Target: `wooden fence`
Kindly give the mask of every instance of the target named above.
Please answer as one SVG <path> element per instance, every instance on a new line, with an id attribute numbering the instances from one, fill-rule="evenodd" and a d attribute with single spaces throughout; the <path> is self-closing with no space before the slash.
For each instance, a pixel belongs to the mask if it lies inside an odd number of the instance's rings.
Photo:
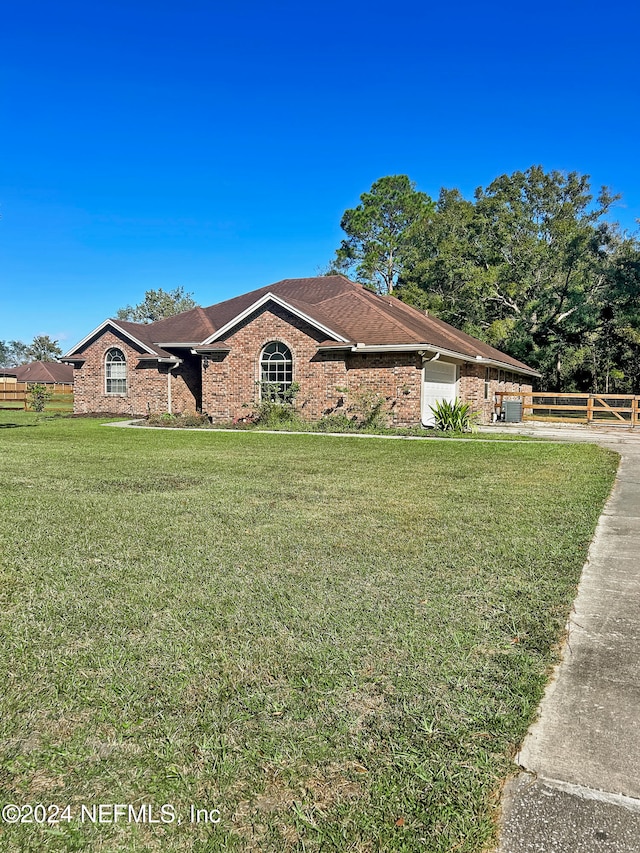
<path id="1" fill-rule="evenodd" d="M 550 420 L 580 422 L 596 425 L 625 425 L 629 427 L 640 426 L 640 396 L 619 394 L 554 393 L 550 392 L 535 392 L 524 394 L 517 392 L 498 391 L 495 395 L 495 410 L 498 417 L 503 410 L 503 401 L 507 398 L 517 398 L 523 402 L 523 419 Z"/>
<path id="2" fill-rule="evenodd" d="M 0 379 L 0 408 L 22 408 L 26 411 L 29 407 L 28 395 L 31 386 L 41 383 L 28 382 L 10 382 Z M 68 383 L 47 384 L 46 388 L 52 395 L 46 406 L 47 410 L 70 411 L 73 407 L 73 385 Z"/>

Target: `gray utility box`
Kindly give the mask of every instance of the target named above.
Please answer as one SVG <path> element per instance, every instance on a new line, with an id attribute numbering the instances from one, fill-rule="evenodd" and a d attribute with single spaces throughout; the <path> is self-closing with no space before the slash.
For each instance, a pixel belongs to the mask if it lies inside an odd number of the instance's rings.
<path id="1" fill-rule="evenodd" d="M 523 405 L 521 400 L 504 400 L 503 405 L 504 422 L 517 423 L 522 421 L 522 413 Z"/>

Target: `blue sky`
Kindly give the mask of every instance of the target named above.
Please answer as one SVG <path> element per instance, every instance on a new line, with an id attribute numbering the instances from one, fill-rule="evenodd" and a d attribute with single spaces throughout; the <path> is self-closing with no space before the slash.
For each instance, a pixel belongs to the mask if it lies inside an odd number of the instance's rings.
<path id="1" fill-rule="evenodd" d="M 458 187 L 466 196 L 498 175 L 534 165 L 589 174 L 596 189 L 604 183 L 624 196 L 614 215 L 629 231 L 640 217 L 638 12 L 634 2 L 441 3 L 417 2 L 239 2 L 139 0 L 22 0 L 4 5 L 0 38 L 0 340 L 30 340 L 38 333 L 58 338 L 65 350 L 120 307 L 141 301 L 146 289 L 185 287 L 204 306 L 285 277 L 313 275 L 329 261 L 341 238 L 340 217 L 381 175 L 405 173 L 434 198 L 442 186 Z"/>

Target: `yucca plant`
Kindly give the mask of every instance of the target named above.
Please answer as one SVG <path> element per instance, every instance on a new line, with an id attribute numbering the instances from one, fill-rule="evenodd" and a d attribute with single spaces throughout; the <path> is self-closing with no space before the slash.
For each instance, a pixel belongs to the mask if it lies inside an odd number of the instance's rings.
<path id="1" fill-rule="evenodd" d="M 435 419 L 435 428 L 442 431 L 467 432 L 472 431 L 475 425 L 475 414 L 472 412 L 470 403 L 463 403 L 461 400 L 457 399 L 453 402 L 445 400 L 437 401 L 435 405 L 430 407 Z"/>

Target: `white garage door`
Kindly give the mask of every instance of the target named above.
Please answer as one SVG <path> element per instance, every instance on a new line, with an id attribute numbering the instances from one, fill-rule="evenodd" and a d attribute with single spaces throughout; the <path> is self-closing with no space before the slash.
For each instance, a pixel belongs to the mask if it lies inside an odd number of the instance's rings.
<path id="1" fill-rule="evenodd" d="M 425 426 L 432 426 L 436 423 L 430 407 L 439 401 L 446 400 L 453 403 L 457 395 L 457 365 L 439 360 L 425 363 L 424 369 L 422 395 L 422 421 Z"/>

